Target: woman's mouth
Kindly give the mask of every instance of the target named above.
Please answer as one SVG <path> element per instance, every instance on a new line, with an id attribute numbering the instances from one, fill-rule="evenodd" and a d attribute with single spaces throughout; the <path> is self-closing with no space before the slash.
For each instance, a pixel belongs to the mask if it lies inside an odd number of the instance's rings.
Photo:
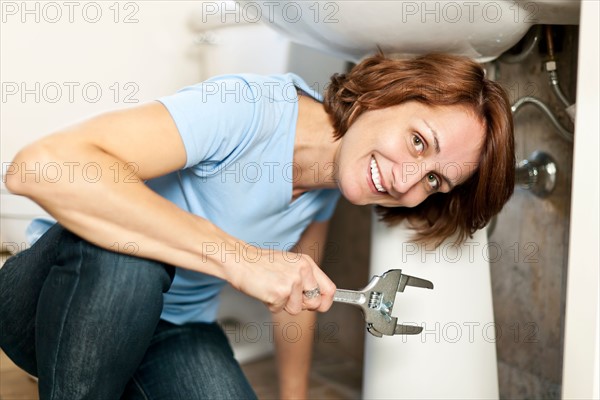
<path id="1" fill-rule="evenodd" d="M 371 157 L 370 168 L 372 181 L 375 187 L 378 192 L 386 193 L 387 192 L 382 185 L 380 175 L 379 168 L 376 161 L 374 157 Z"/>

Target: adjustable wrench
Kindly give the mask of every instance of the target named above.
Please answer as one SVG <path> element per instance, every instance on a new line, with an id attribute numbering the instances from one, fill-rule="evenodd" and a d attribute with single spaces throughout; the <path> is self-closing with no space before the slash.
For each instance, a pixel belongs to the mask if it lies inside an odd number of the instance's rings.
<path id="1" fill-rule="evenodd" d="M 342 303 L 351 304 L 360 307 L 365 317 L 367 331 L 373 335 L 379 337 L 385 335 L 408 334 L 419 334 L 423 328 L 415 326 L 397 324 L 397 318 L 390 315 L 392 311 L 395 298 L 397 292 L 403 292 L 406 286 L 410 286 L 433 289 L 433 283 L 429 281 L 411 276 L 403 275 L 399 269 L 386 271 L 382 276 L 375 275 L 370 281 L 366 287 L 358 291 L 337 289 L 334 295 L 334 301 Z"/>

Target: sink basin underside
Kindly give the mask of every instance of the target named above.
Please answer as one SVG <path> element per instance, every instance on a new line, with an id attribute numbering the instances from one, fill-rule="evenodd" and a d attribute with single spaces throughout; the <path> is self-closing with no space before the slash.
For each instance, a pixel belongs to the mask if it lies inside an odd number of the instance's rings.
<path id="1" fill-rule="evenodd" d="M 533 24 L 577 24 L 579 19 L 580 0 L 511 1 L 503 0 L 489 1 L 424 1 L 386 0 L 380 1 L 313 1 L 299 2 L 295 1 L 273 2 L 266 1 L 252 2 L 254 9 L 259 4 L 262 20 L 284 33 L 296 42 L 331 53 L 354 62 L 374 53 L 380 48 L 388 55 L 400 57 L 433 52 L 443 52 L 468 56 L 483 62 L 496 58 L 519 41 Z M 250 6 L 249 2 L 241 1 L 241 7 Z"/>

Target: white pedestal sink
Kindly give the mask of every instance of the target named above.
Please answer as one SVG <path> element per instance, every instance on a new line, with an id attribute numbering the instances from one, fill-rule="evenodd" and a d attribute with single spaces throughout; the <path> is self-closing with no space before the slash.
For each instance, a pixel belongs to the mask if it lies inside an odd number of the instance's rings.
<path id="1" fill-rule="evenodd" d="M 370 399 L 494 399 L 499 397 L 495 341 L 499 333 L 494 322 L 490 278 L 489 257 L 497 257 L 496 249 L 488 244 L 486 231 L 479 231 L 463 246 L 458 247 L 447 241 L 435 250 L 409 242 L 410 231 L 404 225 L 389 229 L 383 223 L 374 221 L 371 254 L 371 275 L 380 274 L 389 269 L 401 268 L 403 273 L 432 281 L 435 287 L 431 291 L 407 287 L 405 291 L 397 295 L 393 314 L 399 318 L 398 323 L 423 326 L 422 334 L 377 338 L 367 335 L 366 341 L 363 386 L 363 398 Z"/>

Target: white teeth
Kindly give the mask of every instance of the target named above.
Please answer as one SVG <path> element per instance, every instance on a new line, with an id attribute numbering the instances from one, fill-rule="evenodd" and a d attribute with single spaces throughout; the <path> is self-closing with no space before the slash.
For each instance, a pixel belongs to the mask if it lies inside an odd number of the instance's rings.
<path id="1" fill-rule="evenodd" d="M 372 180 L 376 188 L 379 192 L 386 192 L 386 191 L 381 184 L 380 176 L 378 167 L 376 162 L 374 158 L 372 156 L 370 166 L 371 170 L 371 174 Z"/>

